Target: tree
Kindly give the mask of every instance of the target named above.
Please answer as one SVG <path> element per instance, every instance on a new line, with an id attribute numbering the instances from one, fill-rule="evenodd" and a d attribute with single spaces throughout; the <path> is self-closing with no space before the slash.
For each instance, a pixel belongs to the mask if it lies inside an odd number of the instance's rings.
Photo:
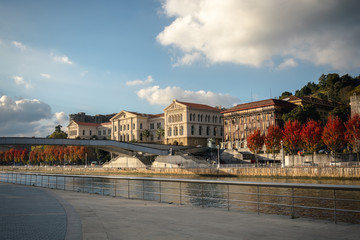
<path id="1" fill-rule="evenodd" d="M 271 125 L 268 129 L 267 135 L 266 135 L 264 140 L 266 148 L 266 151 L 271 153 L 273 154 L 273 158 L 275 161 L 276 153 L 280 151 L 281 145 L 281 141 L 283 136 L 281 128 L 278 126 Z"/>
<path id="2" fill-rule="evenodd" d="M 302 129 L 300 122 L 297 120 L 290 121 L 292 120 L 286 122 L 284 127 L 283 134 L 284 147 L 288 152 L 292 153 L 293 157 L 293 167 L 294 165 L 294 159 L 295 151 L 299 148 L 301 141 L 301 127 Z"/>
<path id="3" fill-rule="evenodd" d="M 292 95 L 292 93 L 287 91 L 284 91 L 281 95 L 280 97 L 279 95 L 279 99 L 283 99 Z"/>
<path id="4" fill-rule="evenodd" d="M 147 140 L 150 135 L 150 131 L 146 129 L 144 131 L 143 129 L 142 136 Z"/>
<path id="5" fill-rule="evenodd" d="M 335 118 L 335 116 L 339 117 L 342 122 L 347 122 L 351 113 L 351 109 L 349 105 L 342 105 L 335 107 L 331 112 L 331 113 Z"/>
<path id="6" fill-rule="evenodd" d="M 65 132 L 61 131 L 61 127 L 62 127 L 61 125 L 57 125 L 56 127 L 55 125 L 55 131 L 48 137 L 51 138 L 61 139 L 65 139 L 67 138 L 67 134 Z"/>
<path id="7" fill-rule="evenodd" d="M 308 120 L 306 124 L 302 127 L 301 134 L 301 140 L 303 148 L 308 152 L 312 152 L 312 162 L 314 165 L 314 152 L 318 151 L 321 147 L 322 145 L 322 141 L 321 137 L 322 137 L 323 130 L 321 126 L 321 122 L 320 121 Z"/>
<path id="8" fill-rule="evenodd" d="M 156 133 L 156 137 L 157 135 L 158 139 L 162 139 L 160 138 L 163 137 L 165 133 L 163 128 L 159 127 L 158 129 L 157 127 Z"/>
<path id="9" fill-rule="evenodd" d="M 301 124 L 305 124 L 308 119 L 319 120 L 320 120 L 320 116 L 315 107 L 313 104 L 308 104 L 304 106 L 298 106 L 296 107 L 291 111 L 289 113 L 283 114 L 282 119 L 283 117 L 284 122 L 286 122 L 290 120 L 296 120 L 300 122 Z"/>
<path id="10" fill-rule="evenodd" d="M 328 120 L 323 132 L 322 139 L 325 144 L 331 151 L 333 156 L 335 157 L 336 152 L 340 150 L 344 145 L 345 144 L 344 137 L 344 128 L 342 123 L 338 117 L 334 117 L 330 115 L 328 118 Z"/>
<path id="11" fill-rule="evenodd" d="M 256 164 L 258 165 L 258 160 L 257 155 L 261 150 L 263 148 L 265 136 L 261 134 L 260 130 L 255 130 L 254 132 L 247 137 L 247 146 L 250 150 L 250 151 L 254 153 L 255 155 Z"/>
<path id="12" fill-rule="evenodd" d="M 350 118 L 345 124 L 346 129 L 345 136 L 346 141 L 347 141 L 353 150 L 354 151 L 357 153 L 357 159 L 358 163 L 360 161 L 359 157 L 360 147 L 360 115 L 356 114 Z"/>

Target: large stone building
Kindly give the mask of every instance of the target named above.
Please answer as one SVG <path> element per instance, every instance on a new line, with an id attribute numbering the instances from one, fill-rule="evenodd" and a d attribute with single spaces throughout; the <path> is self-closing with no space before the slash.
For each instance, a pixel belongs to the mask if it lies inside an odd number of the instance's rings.
<path id="1" fill-rule="evenodd" d="M 109 122 L 103 123 L 81 122 L 73 120 L 69 120 L 71 121 L 67 127 L 68 131 L 68 138 L 73 139 L 77 138 L 86 139 L 96 138 L 99 139 L 106 139 L 110 138 L 111 132 L 111 123 Z"/>
<path id="2" fill-rule="evenodd" d="M 280 126 L 284 126 L 282 115 L 289 112 L 297 106 L 295 104 L 285 101 L 274 99 L 265 100 L 241 104 L 233 107 L 222 112 L 224 115 L 224 140 L 222 143 L 222 148 L 236 149 L 247 148 L 246 141 L 247 136 L 256 130 L 260 130 L 265 135 L 270 125 Z"/>
<path id="3" fill-rule="evenodd" d="M 327 101 L 322 99 L 306 96 L 302 97 L 298 97 L 293 95 L 283 99 L 281 100 L 286 101 L 294 104 L 298 106 L 313 105 L 314 105 L 316 110 L 319 114 L 321 121 L 325 123 L 327 121 L 329 113 L 336 107 L 340 104 L 336 102 Z"/>
<path id="4" fill-rule="evenodd" d="M 88 115 L 87 116 L 84 112 L 80 112 L 76 114 L 71 114 L 69 115 L 69 119 L 70 121 L 73 120 L 77 122 L 81 122 L 96 123 L 100 123 L 109 122 L 111 118 L 115 115 L 115 113 L 111 114 L 104 115 L 98 114 L 94 116 Z"/>
<path id="5" fill-rule="evenodd" d="M 353 94 L 355 95 L 351 96 L 350 95 L 350 100 L 351 112 L 351 116 L 354 116 L 356 114 L 360 115 L 360 95 Z"/>
<path id="6" fill-rule="evenodd" d="M 112 132 L 111 139 L 118 141 L 127 141 L 148 142 L 163 143 L 164 138 L 161 134 L 157 134 L 158 129 L 164 129 L 164 114 L 146 114 L 134 112 L 127 111 L 123 110 L 114 116 L 110 119 Z M 144 136 L 144 130 L 148 130 L 150 136 Z"/>
<path id="7" fill-rule="evenodd" d="M 192 146 L 202 145 L 200 146 L 206 146 L 209 139 L 213 139 L 218 145 L 222 139 L 222 132 L 223 124 L 221 110 L 217 108 L 202 104 L 184 102 L 175 100 L 171 104 L 164 109 L 165 117 L 165 144 Z"/>

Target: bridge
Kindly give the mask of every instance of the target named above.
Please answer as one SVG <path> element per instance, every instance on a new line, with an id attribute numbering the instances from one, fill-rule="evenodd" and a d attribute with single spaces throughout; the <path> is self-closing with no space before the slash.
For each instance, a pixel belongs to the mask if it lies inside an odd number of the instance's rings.
<path id="1" fill-rule="evenodd" d="M 9 137 L 0 137 L 0 145 L 29 145 L 33 146 L 40 145 L 55 145 L 78 146 L 82 146 L 98 148 L 107 151 L 117 153 L 141 152 L 156 155 L 169 155 L 170 151 L 176 151 L 190 148 L 188 147 L 157 144 L 143 143 L 137 143 L 121 142 L 110 140 L 95 140 L 73 139 L 57 139 L 49 138 Z"/>

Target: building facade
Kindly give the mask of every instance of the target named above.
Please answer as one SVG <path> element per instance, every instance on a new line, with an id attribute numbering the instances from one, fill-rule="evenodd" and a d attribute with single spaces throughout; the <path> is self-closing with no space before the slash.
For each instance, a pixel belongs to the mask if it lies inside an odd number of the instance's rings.
<path id="1" fill-rule="evenodd" d="M 353 94 L 355 95 L 351 96 L 350 97 L 350 102 L 351 112 L 351 116 L 354 116 L 356 114 L 360 115 L 360 95 Z"/>
<path id="2" fill-rule="evenodd" d="M 134 112 L 127 111 L 123 110 L 114 116 L 110 119 L 112 132 L 111 138 L 112 140 L 130 142 L 128 141 L 146 142 L 163 143 L 164 138 L 161 134 L 157 134 L 158 129 L 164 129 L 164 114 L 146 114 Z M 148 136 L 146 136 L 145 132 L 148 132 Z"/>
<path id="3" fill-rule="evenodd" d="M 69 119 L 70 121 L 73 120 L 77 122 L 81 122 L 96 123 L 103 123 L 111 121 L 109 120 L 116 114 L 110 114 L 104 115 L 98 114 L 94 116 L 89 115 L 85 115 L 87 114 L 83 112 L 80 112 L 76 114 L 71 114 L 69 115 Z"/>
<path id="4" fill-rule="evenodd" d="M 266 134 L 268 129 L 271 125 L 283 127 L 284 123 L 282 117 L 283 114 L 289 112 L 297 106 L 295 104 L 285 101 L 274 99 L 265 100 L 241 104 L 233 107 L 222 112 L 224 116 L 224 140 L 222 143 L 222 148 L 235 149 L 247 148 L 246 140 L 247 136 L 256 130 L 260 130 L 262 134 Z"/>
<path id="5" fill-rule="evenodd" d="M 223 133 L 223 123 L 221 109 L 202 104 L 191 103 L 174 100 L 171 104 L 164 109 L 165 125 L 165 144 L 191 146 L 206 146 L 209 139 L 213 139 L 218 144 L 221 142 Z"/>
<path id="6" fill-rule="evenodd" d="M 78 121 L 70 120 L 70 122 L 68 126 L 67 125 L 68 137 L 70 139 L 80 138 L 83 139 L 90 139 L 95 137 L 98 139 L 109 139 L 111 135 L 111 122 L 101 123 L 79 122 Z"/>

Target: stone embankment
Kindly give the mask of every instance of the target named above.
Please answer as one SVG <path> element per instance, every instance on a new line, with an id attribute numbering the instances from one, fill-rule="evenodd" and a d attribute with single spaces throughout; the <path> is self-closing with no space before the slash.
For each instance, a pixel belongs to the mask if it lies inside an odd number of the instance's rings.
<path id="1" fill-rule="evenodd" d="M 197 175 L 220 176 L 258 177 L 265 177 L 306 178 L 332 178 L 355 179 L 360 179 L 360 166 L 346 167 L 341 167 L 337 166 L 331 167 L 287 167 L 283 168 L 279 167 L 264 167 L 258 168 L 254 167 L 244 168 L 180 168 L 112 168 L 90 167 L 85 168 L 75 167 L 61 167 L 63 166 L 55 167 L 18 167 L 2 166 L 0 169 L 1 171 L 34 172 L 56 174 L 68 174 L 91 175 L 119 175 L 126 174 L 137 175 L 135 174 L 144 175 Z"/>

